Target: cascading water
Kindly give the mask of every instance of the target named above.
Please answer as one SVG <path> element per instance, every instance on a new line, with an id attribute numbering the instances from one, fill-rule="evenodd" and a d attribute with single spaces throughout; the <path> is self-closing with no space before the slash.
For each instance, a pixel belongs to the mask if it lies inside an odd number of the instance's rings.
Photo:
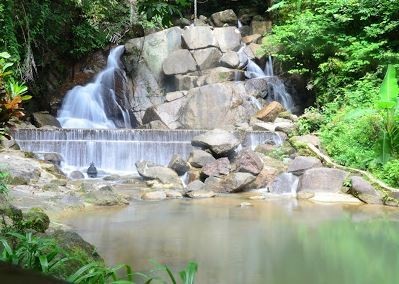
<path id="1" fill-rule="evenodd" d="M 248 56 L 245 51 L 246 46 L 244 44 L 238 52 L 240 60 L 240 64 L 245 70 L 245 76 L 250 79 L 253 78 L 263 78 L 267 79 L 268 86 L 267 99 L 269 101 L 277 101 L 281 103 L 285 109 L 292 112 L 294 109 L 294 102 L 290 94 L 286 90 L 283 81 L 274 75 L 273 68 L 273 62 L 271 56 L 269 56 L 264 70 L 263 70 L 252 60 Z"/>
<path id="2" fill-rule="evenodd" d="M 127 90 L 126 83 L 127 79 L 121 63 L 120 58 L 124 51 L 124 46 L 119 46 L 111 50 L 108 59 L 106 68 L 96 76 L 95 81 L 84 86 L 77 86 L 68 92 L 65 98 L 61 109 L 58 118 L 63 128 L 132 128 L 129 112 L 121 105 L 127 105 Z"/>
<path id="3" fill-rule="evenodd" d="M 15 139 L 22 150 L 38 154 L 51 153 L 58 153 L 63 157 L 62 170 L 68 172 L 75 170 L 86 170 L 92 161 L 100 171 L 111 173 L 123 173 L 127 174 L 136 172 L 135 162 L 142 160 L 147 160 L 160 165 L 167 165 L 174 154 L 180 154 L 185 160 L 193 149 L 191 142 L 192 138 L 207 131 L 205 130 L 151 130 L 129 129 L 59 129 L 55 130 L 49 129 L 19 129 L 14 134 Z M 242 147 L 252 148 L 267 141 L 277 139 L 277 133 L 252 131 L 246 133 L 243 138 Z M 237 131 L 236 136 L 242 136 Z"/>

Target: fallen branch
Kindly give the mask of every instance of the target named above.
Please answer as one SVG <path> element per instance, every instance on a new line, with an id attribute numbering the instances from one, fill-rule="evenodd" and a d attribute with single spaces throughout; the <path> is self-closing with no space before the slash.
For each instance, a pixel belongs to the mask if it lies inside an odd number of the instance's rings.
<path id="1" fill-rule="evenodd" d="M 376 184 L 382 188 L 389 191 L 394 192 L 399 192 L 399 189 L 391 187 L 382 181 L 373 176 L 372 174 L 366 171 L 361 170 L 349 167 L 346 167 L 338 164 L 332 161 L 332 159 L 328 156 L 322 153 L 317 147 L 312 144 L 306 142 L 306 146 L 320 159 L 327 165 L 336 168 L 353 172 L 355 172 L 367 177 L 371 182 Z"/>

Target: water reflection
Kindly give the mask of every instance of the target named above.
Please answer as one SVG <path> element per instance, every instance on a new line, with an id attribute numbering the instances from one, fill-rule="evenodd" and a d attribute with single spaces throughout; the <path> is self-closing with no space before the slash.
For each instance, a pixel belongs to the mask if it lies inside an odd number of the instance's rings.
<path id="1" fill-rule="evenodd" d="M 395 283 L 399 276 L 399 228 L 397 211 L 388 208 L 368 206 L 320 205 L 288 199 L 277 201 L 251 201 L 254 207 L 242 208 L 238 206 L 242 200 L 231 198 L 218 198 L 202 200 L 176 200 L 150 203 L 146 202 L 136 202 L 126 208 L 97 211 L 66 217 L 63 221 L 71 225 L 86 239 L 96 245 L 100 254 L 105 258 L 108 264 L 129 263 L 137 270 L 143 271 L 151 268 L 150 259 L 167 264 L 176 270 L 184 267 L 189 260 L 196 260 L 199 264 L 199 274 L 196 283 L 268 283 L 273 284 L 296 283 L 363 283 Z"/>

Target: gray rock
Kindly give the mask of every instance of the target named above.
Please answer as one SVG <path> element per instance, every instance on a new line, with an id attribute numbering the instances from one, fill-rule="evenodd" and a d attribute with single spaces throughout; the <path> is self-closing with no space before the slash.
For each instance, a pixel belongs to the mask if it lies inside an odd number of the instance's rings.
<path id="1" fill-rule="evenodd" d="M 275 123 L 276 131 L 280 131 L 285 133 L 288 134 L 292 133 L 295 129 L 296 127 L 294 123 L 290 121 L 287 121 L 283 122 L 277 122 Z"/>
<path id="2" fill-rule="evenodd" d="M 233 51 L 229 51 L 225 53 L 224 53 L 220 60 L 220 64 L 221 66 L 234 69 L 238 67 L 240 63 L 239 57 L 237 53 Z"/>
<path id="3" fill-rule="evenodd" d="M 319 137 L 316 137 L 318 136 L 308 134 L 308 135 L 299 136 L 295 136 L 291 138 L 294 143 L 308 144 L 308 143 L 313 145 L 318 148 L 320 148 L 321 143 Z"/>
<path id="4" fill-rule="evenodd" d="M 214 84 L 204 86 L 190 90 L 187 96 L 187 103 L 181 110 L 180 122 L 182 123 L 183 128 L 194 129 L 211 129 L 223 127 L 232 130 L 237 123 L 247 122 L 256 111 L 256 109 L 253 104 L 245 100 L 246 93 L 243 82 L 227 82 L 225 83 Z"/>
<path id="5" fill-rule="evenodd" d="M 166 59 L 173 51 L 181 49 L 182 30 L 178 27 L 173 27 L 162 31 L 148 35 L 144 38 L 137 38 L 129 40 L 125 45 L 125 54 L 124 59 L 128 73 L 139 68 L 138 67 L 145 65 L 153 76 L 156 82 L 160 82 L 163 78 L 162 65 Z M 142 84 L 144 80 L 138 80 L 138 82 Z M 139 70 L 136 74 L 140 74 L 143 73 Z"/>
<path id="6" fill-rule="evenodd" d="M 83 173 L 79 171 L 74 171 L 70 173 L 69 177 L 72 179 L 84 179 L 85 177 Z"/>
<path id="7" fill-rule="evenodd" d="M 264 165 L 263 166 L 263 162 L 255 152 L 251 150 L 244 150 L 239 153 L 239 154 L 235 162 L 236 167 L 236 171 L 250 173 L 254 175 L 258 175 L 262 170 Z"/>
<path id="8" fill-rule="evenodd" d="M 195 71 L 197 70 L 197 66 L 195 61 L 193 57 L 189 51 L 187 50 L 177 50 L 173 52 L 166 58 L 166 59 L 163 64 L 163 71 L 165 75 L 185 74 L 189 72 Z"/>
<path id="9" fill-rule="evenodd" d="M 262 35 L 258 34 L 254 34 L 247 36 L 243 37 L 243 39 L 242 39 L 245 44 L 257 43 L 261 43 L 260 42 L 262 38 Z"/>
<path id="10" fill-rule="evenodd" d="M 374 188 L 371 184 L 361 177 L 359 176 L 355 176 L 351 177 L 351 192 L 356 196 L 362 201 L 369 204 L 377 204 L 382 205 L 383 203 L 383 199 L 384 195 L 379 191 Z"/>
<path id="11" fill-rule="evenodd" d="M 191 198 L 195 199 L 198 198 L 198 199 L 203 198 L 211 198 L 216 196 L 216 194 L 212 191 L 202 190 L 198 190 L 196 191 L 192 191 L 187 193 L 187 195 Z"/>
<path id="12" fill-rule="evenodd" d="M 53 126 L 59 128 L 61 128 L 60 122 L 53 116 L 51 115 L 47 112 L 36 112 L 32 114 L 32 121 L 35 126 L 39 128 L 46 126 Z"/>
<path id="13" fill-rule="evenodd" d="M 190 154 L 188 161 L 192 166 L 197 168 L 201 168 L 207 164 L 211 162 L 215 161 L 215 158 L 210 154 L 202 150 L 193 150 Z"/>
<path id="14" fill-rule="evenodd" d="M 147 200 L 156 201 L 163 200 L 167 198 L 167 195 L 165 191 L 151 191 L 153 192 L 148 192 L 144 193 L 141 197 L 143 200 Z"/>
<path id="15" fill-rule="evenodd" d="M 218 48 L 212 47 L 209 48 L 197 50 L 192 51 L 192 56 L 193 54 L 194 59 L 198 66 L 200 70 L 204 70 L 215 67 L 218 65 L 220 58 L 221 60 L 222 54 Z"/>
<path id="16" fill-rule="evenodd" d="M 270 193 L 281 194 L 290 194 L 295 195 L 298 189 L 299 179 L 298 177 L 290 173 L 284 173 L 280 175 L 274 180 L 269 188 Z"/>
<path id="17" fill-rule="evenodd" d="M 240 145 L 241 141 L 232 133 L 225 130 L 215 129 L 199 135 L 192 139 L 191 144 L 194 146 L 202 147 L 206 149 L 210 149 L 213 153 L 219 156 L 227 155 L 236 149 Z"/>
<path id="18" fill-rule="evenodd" d="M 176 154 L 174 155 L 173 155 L 170 162 L 169 163 L 168 167 L 175 171 L 179 176 L 181 176 L 185 174 L 186 172 L 190 170 L 190 166 L 180 155 Z"/>
<path id="19" fill-rule="evenodd" d="M 2 148 L 9 149 L 20 150 L 20 149 L 19 145 L 18 145 L 13 137 L 10 137 L 8 140 L 6 137 L 2 136 L 0 136 L 0 149 Z"/>
<path id="20" fill-rule="evenodd" d="M 159 120 L 153 120 L 155 121 L 151 121 L 145 124 L 140 127 L 142 129 L 150 129 L 165 130 L 170 128 L 161 121 Z"/>
<path id="21" fill-rule="evenodd" d="M 215 177 L 211 176 L 206 179 L 204 183 L 205 185 L 205 189 L 208 190 L 215 192 L 225 192 L 224 188 L 225 188 L 224 184 L 223 183 L 223 179 L 218 177 Z"/>
<path id="22" fill-rule="evenodd" d="M 187 185 L 186 192 L 189 192 L 203 190 L 205 188 L 205 184 L 202 182 L 198 180 L 196 180 L 192 182 Z"/>
<path id="23" fill-rule="evenodd" d="M 155 165 L 150 162 L 146 161 L 138 161 L 140 162 L 136 162 L 136 167 L 138 171 L 139 174 L 146 179 L 152 180 L 156 180 L 165 185 L 169 185 L 174 187 L 181 188 L 182 184 L 180 179 L 177 173 L 173 170 L 169 168 Z"/>
<path id="24" fill-rule="evenodd" d="M 297 194 L 297 199 L 300 199 L 305 200 L 313 198 L 315 195 L 315 193 L 313 192 L 299 191 Z"/>
<path id="25" fill-rule="evenodd" d="M 179 112 L 182 107 L 186 102 L 187 99 L 184 96 L 183 98 L 175 100 L 171 102 L 161 104 L 147 109 L 141 121 L 145 124 L 149 123 L 153 121 L 161 121 L 165 125 L 166 125 L 168 129 L 178 129 L 181 125 L 178 120 L 179 120 Z"/>
<path id="26" fill-rule="evenodd" d="M 210 18 L 215 27 L 222 27 L 226 24 L 233 26 L 237 24 L 238 18 L 234 11 L 231 9 L 227 10 L 226 10 L 212 14 Z"/>
<path id="27" fill-rule="evenodd" d="M 298 156 L 289 164 L 288 171 L 289 172 L 293 174 L 298 176 L 303 174 L 306 170 L 313 168 L 317 168 L 322 167 L 322 164 L 320 160 L 316 158 L 312 157 Z"/>
<path id="28" fill-rule="evenodd" d="M 166 193 L 166 197 L 172 199 L 178 199 L 183 198 L 183 196 L 182 192 L 174 190 L 168 190 L 164 193 Z"/>
<path id="29" fill-rule="evenodd" d="M 233 51 L 238 51 L 241 45 L 241 34 L 239 30 L 235 27 L 225 27 L 221 28 L 216 28 L 213 32 L 218 42 L 220 48 L 222 52 Z"/>
<path id="30" fill-rule="evenodd" d="M 277 169 L 273 167 L 268 166 L 264 166 L 261 172 L 257 175 L 255 180 L 250 186 L 257 189 L 264 188 L 266 188 L 278 175 L 280 171 Z"/>
<path id="31" fill-rule="evenodd" d="M 210 27 L 206 26 L 197 26 L 195 27 L 187 27 L 183 32 L 182 36 L 183 42 L 183 46 L 186 47 L 191 50 L 198 49 L 200 49 L 210 47 L 218 47 L 218 44 L 214 34 L 213 33 Z"/>
<path id="32" fill-rule="evenodd" d="M 217 177 L 218 177 L 229 174 L 231 167 L 230 162 L 228 158 L 221 158 L 206 164 L 202 169 L 201 174 L 206 177 L 212 176 Z"/>
<path id="33" fill-rule="evenodd" d="M 206 85 L 226 82 L 231 81 L 237 81 L 241 80 L 245 77 L 244 72 L 245 71 L 239 70 L 231 69 L 224 67 L 215 67 L 217 68 L 210 69 L 203 72 L 204 75 L 199 77 L 197 80 L 197 86 L 202 86 Z"/>
<path id="34" fill-rule="evenodd" d="M 197 75 L 192 75 L 188 74 L 182 75 L 181 74 L 173 76 L 173 85 L 175 90 L 180 91 L 185 91 L 189 90 L 198 86 L 198 83 L 197 83 L 199 76 Z"/>
<path id="35" fill-rule="evenodd" d="M 63 161 L 63 157 L 58 153 L 45 153 L 43 156 L 43 160 L 50 162 L 58 166 L 60 166 L 62 161 Z"/>
<path id="36" fill-rule="evenodd" d="M 252 34 L 259 34 L 263 35 L 268 32 L 271 31 L 272 27 L 272 23 L 271 21 L 257 20 L 254 19 L 251 23 L 251 30 Z"/>
<path id="37" fill-rule="evenodd" d="M 106 176 L 102 179 L 105 181 L 117 181 L 121 179 L 121 176 L 117 175 L 118 174 L 114 174 L 112 175 Z"/>
<path id="38" fill-rule="evenodd" d="M 103 186 L 96 190 L 92 190 L 87 193 L 83 196 L 86 202 L 99 206 L 105 206 L 126 205 L 130 203 L 122 196 L 115 192 L 114 191 L 111 186 Z"/>
<path id="39" fill-rule="evenodd" d="M 174 92 L 170 92 L 166 94 L 165 99 L 167 102 L 171 102 L 182 98 L 187 95 L 187 91 L 176 91 Z"/>
<path id="40" fill-rule="evenodd" d="M 238 172 L 239 173 L 232 173 L 225 177 L 222 182 L 223 187 L 221 192 L 231 193 L 238 192 L 242 191 L 256 179 L 256 177 L 251 174 Z"/>
<path id="41" fill-rule="evenodd" d="M 300 191 L 319 192 L 340 193 L 344 183 L 349 174 L 349 173 L 338 169 L 326 168 L 314 168 L 305 171 L 302 177 L 300 188 Z"/>

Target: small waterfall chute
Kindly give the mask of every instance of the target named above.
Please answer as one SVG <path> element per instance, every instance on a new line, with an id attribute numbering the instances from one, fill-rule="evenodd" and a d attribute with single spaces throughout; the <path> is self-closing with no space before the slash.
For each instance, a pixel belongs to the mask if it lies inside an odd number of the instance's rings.
<path id="1" fill-rule="evenodd" d="M 68 92 L 64 100 L 63 104 L 59 113 L 58 118 L 63 128 L 97 128 L 101 129 L 116 128 L 131 128 L 131 121 L 129 113 L 121 104 L 127 105 L 127 89 L 126 85 L 127 79 L 121 63 L 120 58 L 124 51 L 124 46 L 119 46 L 111 50 L 107 62 L 106 68 L 98 74 L 93 82 L 83 86 L 77 86 Z"/>
<path id="2" fill-rule="evenodd" d="M 266 79 L 269 86 L 267 94 L 267 101 L 277 101 L 283 105 L 285 109 L 292 112 L 294 109 L 294 102 L 290 94 L 286 90 L 284 83 L 281 79 L 274 75 L 273 66 L 273 61 L 271 56 L 268 57 L 264 70 L 257 65 L 248 55 L 245 51 L 246 46 L 244 44 L 238 52 L 240 60 L 240 67 L 245 69 L 245 76 L 249 79 L 257 78 L 261 78 Z"/>

